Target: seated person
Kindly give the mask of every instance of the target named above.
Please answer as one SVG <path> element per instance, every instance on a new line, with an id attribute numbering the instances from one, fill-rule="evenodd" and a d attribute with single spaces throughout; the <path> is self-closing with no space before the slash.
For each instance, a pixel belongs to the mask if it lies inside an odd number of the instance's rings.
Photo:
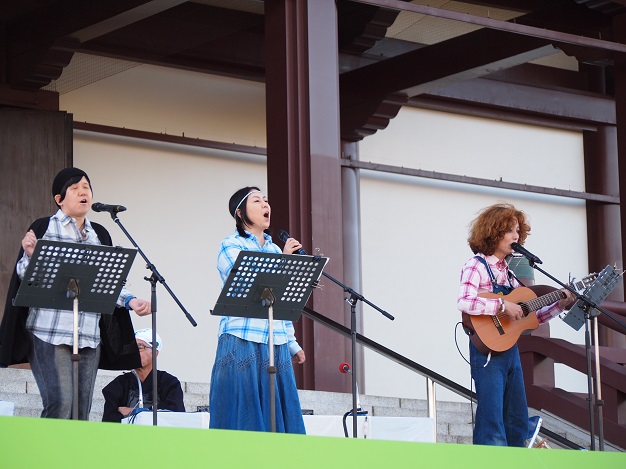
<path id="1" fill-rule="evenodd" d="M 102 421 L 111 422 L 119 422 L 136 408 L 152 408 L 153 389 L 152 366 L 152 354 L 155 347 L 158 356 L 163 344 L 158 334 L 156 336 L 156 347 L 152 343 L 152 329 L 147 328 L 135 331 L 135 336 L 140 352 L 142 366 L 129 373 L 125 373 L 117 377 L 102 389 L 105 401 Z M 180 382 L 176 377 L 164 371 L 157 371 L 157 409 L 184 412 L 183 393 Z"/>

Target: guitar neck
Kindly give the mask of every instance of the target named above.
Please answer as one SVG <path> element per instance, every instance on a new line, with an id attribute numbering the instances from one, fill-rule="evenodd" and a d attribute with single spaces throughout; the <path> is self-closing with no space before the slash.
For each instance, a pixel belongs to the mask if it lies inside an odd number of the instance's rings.
<path id="1" fill-rule="evenodd" d="M 536 311 L 540 309 L 545 306 L 552 304 L 566 297 L 565 293 L 559 290 L 555 291 L 527 301 L 521 304 L 525 307 L 525 313 L 527 314 L 532 311 Z"/>

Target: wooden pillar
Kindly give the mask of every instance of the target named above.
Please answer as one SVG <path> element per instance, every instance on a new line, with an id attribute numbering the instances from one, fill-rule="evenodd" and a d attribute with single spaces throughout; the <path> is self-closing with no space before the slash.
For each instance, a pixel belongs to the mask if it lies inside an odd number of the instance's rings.
<path id="1" fill-rule="evenodd" d="M 608 167 L 604 169 L 606 175 L 606 185 L 604 191 L 620 192 L 620 207 L 607 207 L 597 216 L 602 218 L 603 225 L 599 225 L 599 230 L 605 231 L 610 238 L 606 240 L 610 245 L 605 248 L 607 258 L 604 264 L 617 262 L 618 267 L 625 268 L 623 253 L 626 249 L 626 240 L 623 235 L 626 231 L 626 57 L 623 53 L 615 57 L 613 84 L 615 89 L 616 121 L 615 129 L 607 129 L 598 133 L 601 139 L 603 133 L 607 133 L 605 139 L 607 148 L 605 152 L 610 154 L 607 163 Z M 601 335 L 600 345 L 626 347 L 626 339 L 623 335 L 611 332 L 600 326 L 599 331 Z M 617 43 L 626 41 L 626 14 L 614 17 L 613 30 L 616 36 L 614 39 Z M 616 301 L 624 301 L 624 288 L 622 283 L 607 299 Z M 590 219 L 588 223 L 595 221 Z"/>
<path id="2" fill-rule="evenodd" d="M 52 181 L 57 172 L 63 168 L 72 165 L 72 116 L 64 112 L 5 109 L 0 111 L 0 145 L 2 152 L 0 159 L 0 218 L 1 222 L 0 249 L 0 296 L 2 303 L 0 310 L 0 319 L 2 318 L 8 285 L 14 268 L 21 241 L 29 225 L 37 218 L 52 215 L 57 209 L 51 194 Z"/>
<path id="3" fill-rule="evenodd" d="M 301 241 L 307 252 L 331 257 L 325 272 L 340 280 L 343 275 L 343 259 L 341 217 L 341 181 L 339 123 L 337 20 L 336 6 L 334 0 L 266 0 L 265 7 L 266 104 L 268 192 L 273 211 L 272 222 L 274 233 L 279 229 L 285 229 Z M 338 370 L 338 363 L 350 360 L 346 355 L 346 339 L 327 329 L 303 318 L 296 324 L 297 337 L 307 356 L 305 367 L 295 367 L 299 388 L 334 391 L 349 391 L 349 382 Z M 315 290 L 309 307 L 345 325 L 343 291 L 328 279 L 322 277 L 323 290 Z"/>
<path id="4" fill-rule="evenodd" d="M 589 270 L 593 272 L 600 272 L 608 264 L 622 266 L 622 245 L 621 210 L 619 205 L 587 201 L 587 225 Z M 617 128 L 612 126 L 600 126 L 596 132 L 585 132 L 584 136 L 586 191 L 601 193 L 609 195 L 617 195 L 620 191 L 617 142 Z M 603 326 L 599 326 L 599 344 L 609 346 L 625 346 L 626 342 L 624 336 Z M 623 301 L 624 297 L 623 283 L 620 283 L 606 299 L 617 301 Z"/>
<path id="5" fill-rule="evenodd" d="M 622 233 L 626 233 L 626 57 L 623 53 L 615 56 L 615 60 L 613 81 L 616 111 L 616 121 L 617 169 L 617 173 L 619 178 L 618 187 L 620 198 L 620 225 Z M 613 24 L 613 29 L 615 36 L 614 41 L 618 42 L 622 42 L 626 41 L 626 14 L 614 17 Z M 622 237 L 621 242 L 622 254 L 626 249 L 626 240 Z M 624 267 L 624 259 L 622 258 L 620 267 Z"/>

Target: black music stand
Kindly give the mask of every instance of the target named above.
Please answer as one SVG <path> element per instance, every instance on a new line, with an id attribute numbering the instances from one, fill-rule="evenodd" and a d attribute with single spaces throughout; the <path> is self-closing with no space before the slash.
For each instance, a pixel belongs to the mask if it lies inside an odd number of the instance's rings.
<path id="1" fill-rule="evenodd" d="M 313 289 L 317 284 L 328 259 L 320 256 L 270 253 L 250 251 L 240 251 L 227 279 L 215 306 L 211 313 L 213 315 L 267 319 L 269 326 L 269 365 L 267 369 L 270 381 L 270 432 L 276 432 L 275 401 L 275 375 L 277 370 L 274 364 L 273 319 L 297 321 Z"/>
<path id="2" fill-rule="evenodd" d="M 618 272 L 615 266 L 607 265 L 592 283 L 584 291 L 573 306 L 561 319 L 577 331 L 585 324 L 585 345 L 587 368 L 588 401 L 590 418 L 591 450 L 595 449 L 594 422 L 594 404 L 598 409 L 598 427 L 599 449 L 604 451 L 603 414 L 603 404 L 601 388 L 600 365 L 600 359 L 597 316 L 602 312 L 615 321 L 615 319 L 599 306 L 619 283 L 621 283 L 624 271 Z M 595 383 L 592 379 L 591 360 L 591 343 L 589 329 L 589 322 L 593 324 L 594 339 Z M 593 384 L 595 384 L 595 403 L 594 396 Z"/>
<path id="3" fill-rule="evenodd" d="M 74 315 L 73 332 L 73 349 L 71 359 L 73 363 L 73 419 L 78 419 L 78 365 L 80 358 L 78 351 L 78 309 L 94 313 L 112 314 L 121 290 L 125 282 L 136 254 L 135 250 L 126 248 L 45 240 L 38 240 L 25 274 L 13 303 L 17 306 L 64 310 L 73 310 Z"/>

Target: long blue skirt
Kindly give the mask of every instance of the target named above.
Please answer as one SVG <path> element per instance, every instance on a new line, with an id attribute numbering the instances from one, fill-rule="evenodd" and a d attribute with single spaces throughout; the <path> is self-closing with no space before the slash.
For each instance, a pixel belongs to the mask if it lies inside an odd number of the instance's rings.
<path id="1" fill-rule="evenodd" d="M 244 340 L 229 334 L 224 334 L 219 338 L 215 362 L 212 371 L 210 387 L 210 428 L 256 431 L 270 431 L 270 400 L 269 375 L 266 370 L 269 363 L 269 348 L 267 344 L 260 344 Z M 275 400 L 276 432 L 306 434 L 288 345 L 274 346 L 276 372 L 275 379 Z"/>

